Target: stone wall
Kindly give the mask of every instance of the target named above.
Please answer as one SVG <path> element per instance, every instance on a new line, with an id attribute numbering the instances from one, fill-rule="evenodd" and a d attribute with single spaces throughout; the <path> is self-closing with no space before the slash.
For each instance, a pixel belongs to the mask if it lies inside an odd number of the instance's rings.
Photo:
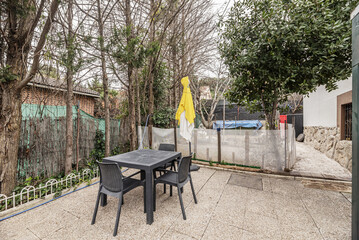
<path id="1" fill-rule="evenodd" d="M 333 159 L 339 163 L 342 166 L 346 168 L 352 172 L 352 141 L 340 140 L 340 128 L 334 127 L 306 126 L 308 127 L 304 127 L 304 133 L 305 137 L 304 142 L 309 145 L 313 146 L 317 150 L 323 153 L 328 157 Z"/>

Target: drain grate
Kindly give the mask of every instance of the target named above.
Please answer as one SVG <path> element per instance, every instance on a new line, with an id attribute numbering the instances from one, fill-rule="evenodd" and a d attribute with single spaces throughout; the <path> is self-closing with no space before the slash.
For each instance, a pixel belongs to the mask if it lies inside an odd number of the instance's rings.
<path id="1" fill-rule="evenodd" d="M 243 187 L 250 188 L 263 191 L 263 186 L 262 179 L 261 177 L 244 175 L 236 174 L 232 173 L 230 178 L 228 182 L 228 184 L 233 185 L 235 185 Z"/>

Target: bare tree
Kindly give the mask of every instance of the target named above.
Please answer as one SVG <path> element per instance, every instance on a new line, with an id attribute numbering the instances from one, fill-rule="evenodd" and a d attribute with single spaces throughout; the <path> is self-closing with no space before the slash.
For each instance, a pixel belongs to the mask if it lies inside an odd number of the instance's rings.
<path id="1" fill-rule="evenodd" d="M 109 103 L 108 82 L 107 70 L 106 63 L 106 59 L 104 41 L 104 26 L 103 11 L 101 7 L 101 3 L 100 0 L 97 0 L 97 9 L 98 13 L 97 16 L 97 20 L 99 32 L 99 42 L 100 44 L 101 62 L 102 78 L 104 95 L 105 115 L 105 157 L 109 156 L 110 152 L 110 118 Z"/>
<path id="2" fill-rule="evenodd" d="M 73 0 L 68 0 L 67 18 L 68 26 L 68 32 L 66 41 L 67 57 L 67 62 L 66 66 L 67 70 L 66 75 L 67 88 L 66 107 L 66 149 L 65 170 L 65 174 L 69 174 L 72 170 L 73 141 L 73 118 L 72 114 L 73 98 L 73 79 L 74 71 L 73 73 L 74 57 L 74 37 L 72 25 L 73 19 Z"/>
<path id="3" fill-rule="evenodd" d="M 294 94 L 290 94 L 288 97 L 287 103 L 290 109 L 291 113 L 295 113 L 298 109 L 299 110 L 302 105 L 303 99 L 303 95 L 296 93 L 292 93 Z"/>
<path id="4" fill-rule="evenodd" d="M 195 103 L 196 107 L 196 111 L 201 117 L 201 121 L 205 128 L 212 128 L 213 122 L 214 112 L 220 99 L 224 99 L 224 93 L 228 90 L 231 80 L 228 75 L 228 72 L 226 72 L 224 63 L 220 61 L 217 65 L 217 69 L 212 69 L 216 71 L 216 77 L 208 77 L 200 79 L 195 78 L 191 85 L 193 89 Z M 205 99 L 201 99 L 201 87 L 208 86 L 211 91 L 211 100 Z"/>

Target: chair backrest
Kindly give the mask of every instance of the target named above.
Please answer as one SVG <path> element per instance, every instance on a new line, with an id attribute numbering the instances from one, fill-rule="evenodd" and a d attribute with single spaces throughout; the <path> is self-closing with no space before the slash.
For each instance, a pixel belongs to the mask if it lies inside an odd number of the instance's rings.
<path id="1" fill-rule="evenodd" d="M 102 163 L 97 161 L 98 164 L 100 169 L 100 181 L 103 187 L 112 192 L 119 192 L 123 190 L 123 186 L 122 175 L 120 167 L 115 163 Z"/>
<path id="2" fill-rule="evenodd" d="M 189 156 L 183 157 L 180 161 L 178 167 L 178 182 L 181 183 L 185 181 L 187 179 L 189 172 L 192 157 L 191 155 Z"/>
<path id="3" fill-rule="evenodd" d="M 159 149 L 157 150 L 168 151 L 175 151 L 175 145 L 173 144 L 162 143 L 159 145 Z"/>

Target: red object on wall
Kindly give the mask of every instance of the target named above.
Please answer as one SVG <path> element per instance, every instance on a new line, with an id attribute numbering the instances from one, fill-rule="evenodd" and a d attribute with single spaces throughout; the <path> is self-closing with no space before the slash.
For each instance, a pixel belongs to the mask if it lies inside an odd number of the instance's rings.
<path id="1" fill-rule="evenodd" d="M 280 123 L 284 123 L 287 122 L 287 115 L 280 115 Z"/>

